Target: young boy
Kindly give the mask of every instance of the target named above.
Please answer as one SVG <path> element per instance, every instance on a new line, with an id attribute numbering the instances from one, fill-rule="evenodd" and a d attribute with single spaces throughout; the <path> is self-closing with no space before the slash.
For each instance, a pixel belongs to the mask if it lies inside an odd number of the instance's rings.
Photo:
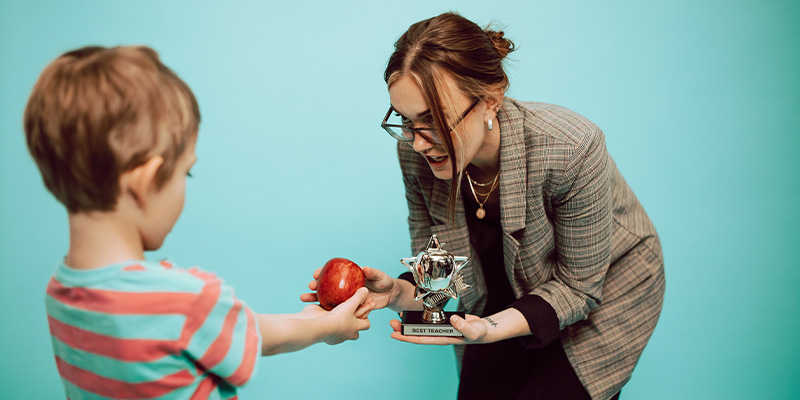
<path id="1" fill-rule="evenodd" d="M 367 316 L 374 305 L 364 288 L 329 313 L 315 304 L 294 315 L 256 315 L 216 276 L 195 268 L 180 269 L 167 262 L 146 262 L 143 252 L 158 249 L 182 212 L 186 178 L 193 163 L 200 116 L 196 99 L 188 86 L 160 61 L 155 51 L 146 47 L 87 47 L 64 53 L 44 69 L 31 94 L 24 117 L 27 144 L 47 187 L 68 210 L 70 233 L 69 251 L 47 287 L 46 306 L 56 361 L 68 398 L 136 398 L 236 399 L 236 389 L 253 376 L 259 356 L 294 351 L 322 341 L 333 344 L 357 338 L 358 332 L 369 328 Z"/>

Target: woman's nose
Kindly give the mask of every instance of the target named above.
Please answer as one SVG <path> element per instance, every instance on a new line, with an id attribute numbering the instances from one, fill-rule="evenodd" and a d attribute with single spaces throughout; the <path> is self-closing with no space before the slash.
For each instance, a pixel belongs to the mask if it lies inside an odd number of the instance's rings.
<path id="1" fill-rule="evenodd" d="M 424 136 L 420 134 L 415 134 L 412 146 L 415 151 L 422 153 L 435 146 L 427 140 L 426 140 Z"/>

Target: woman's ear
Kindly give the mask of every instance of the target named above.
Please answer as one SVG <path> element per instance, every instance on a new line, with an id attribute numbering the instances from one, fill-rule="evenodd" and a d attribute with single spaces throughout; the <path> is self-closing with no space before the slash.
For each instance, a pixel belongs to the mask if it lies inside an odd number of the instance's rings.
<path id="1" fill-rule="evenodd" d="M 130 194 L 141 209 L 146 206 L 149 192 L 155 188 L 156 184 L 156 176 L 159 169 L 165 160 L 160 156 L 153 156 L 144 163 L 131 170 L 127 171 L 121 175 L 119 183 L 120 187 L 120 192 Z"/>
<path id="2" fill-rule="evenodd" d="M 490 95 L 486 97 L 485 102 L 487 106 L 486 114 L 486 118 L 490 118 L 494 117 L 497 112 L 502 105 L 504 97 L 504 91 L 499 89 L 495 91 Z"/>

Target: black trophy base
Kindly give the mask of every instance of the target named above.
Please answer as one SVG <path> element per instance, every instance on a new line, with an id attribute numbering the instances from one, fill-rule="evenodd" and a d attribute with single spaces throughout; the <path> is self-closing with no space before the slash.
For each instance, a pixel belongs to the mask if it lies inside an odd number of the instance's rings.
<path id="1" fill-rule="evenodd" d="M 463 337 L 463 335 L 449 324 L 449 320 L 452 315 L 457 315 L 465 319 L 465 312 L 445 312 L 446 318 L 444 322 L 440 323 L 432 323 L 424 322 L 422 318 L 423 311 L 404 311 L 401 323 L 401 334 L 408 336 L 438 336 Z"/>

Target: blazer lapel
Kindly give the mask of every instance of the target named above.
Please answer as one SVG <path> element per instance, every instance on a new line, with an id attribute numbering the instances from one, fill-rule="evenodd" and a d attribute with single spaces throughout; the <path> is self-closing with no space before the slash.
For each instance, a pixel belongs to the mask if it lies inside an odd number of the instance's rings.
<path id="1" fill-rule="evenodd" d="M 504 261 L 506 273 L 510 280 L 514 275 L 514 269 L 520 245 L 518 240 L 525 227 L 526 203 L 526 151 L 523 121 L 523 116 L 515 104 L 509 98 L 505 98 L 503 104 L 497 115 L 501 133 L 500 156 L 500 179 L 501 217 L 503 232 Z"/>
<path id="2" fill-rule="evenodd" d="M 429 209 L 430 215 L 441 224 L 448 224 L 450 217 L 447 210 L 448 204 L 448 199 L 450 187 L 450 180 L 444 180 L 433 178 L 431 189 Z M 456 220 L 458 220 L 459 210 L 463 215 L 463 205 L 460 200 L 456 202 Z"/>

